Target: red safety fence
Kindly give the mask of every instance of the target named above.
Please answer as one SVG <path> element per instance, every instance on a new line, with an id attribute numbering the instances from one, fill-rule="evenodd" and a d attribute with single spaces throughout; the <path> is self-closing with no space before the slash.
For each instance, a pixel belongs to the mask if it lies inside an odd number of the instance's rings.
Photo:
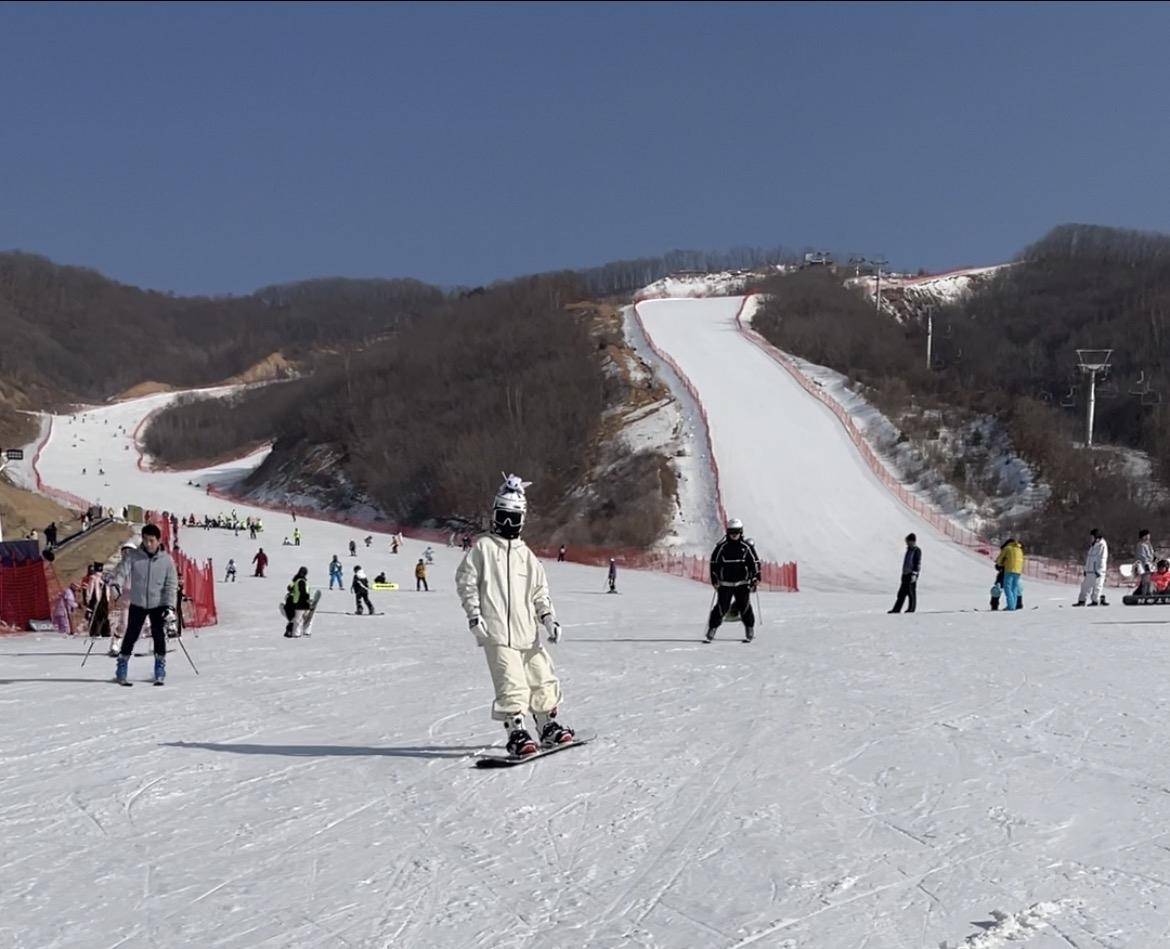
<path id="1" fill-rule="evenodd" d="M 720 524 L 726 524 L 727 518 L 721 491 L 720 472 L 714 450 L 708 414 L 696 388 L 674 359 L 657 346 L 646 329 L 639 307 L 641 302 L 634 304 L 634 316 L 645 340 L 655 355 L 671 369 L 692 398 L 702 418 L 707 454 L 715 488 L 716 515 Z M 781 563 L 763 562 L 761 585 L 770 590 L 789 592 L 798 592 L 797 575 L 797 566 L 795 562 Z M 687 576 L 705 583 L 709 581 L 709 574 L 705 566 L 698 575 L 676 573 L 672 570 L 664 571 Z"/>
<path id="2" fill-rule="evenodd" d="M 37 490 L 43 494 L 76 511 L 85 512 L 91 506 L 91 502 L 71 493 L 51 487 L 44 482 L 40 473 L 38 464 L 44 449 L 52 438 L 54 426 L 53 418 L 49 417 L 49 425 L 44 437 L 37 446 L 31 463 Z"/>
<path id="3" fill-rule="evenodd" d="M 26 630 L 30 620 L 44 620 L 50 618 L 50 603 L 47 564 L 43 561 L 38 560 L 13 566 L 0 566 L 0 624 L 11 627 L 13 631 Z"/>
<path id="4" fill-rule="evenodd" d="M 604 567 L 612 557 L 622 568 L 654 571 L 705 583 L 709 583 L 709 567 L 706 558 L 671 552 L 636 548 L 610 548 L 567 545 L 566 561 Z M 372 516 L 359 517 L 323 512 L 315 508 L 262 501 L 236 496 L 220 488 L 210 487 L 207 493 L 216 498 L 304 518 L 340 524 L 371 532 L 400 533 L 405 537 L 446 545 L 453 533 L 459 538 L 463 532 L 403 526 L 397 526 L 385 518 Z M 798 575 L 796 563 L 776 564 L 768 562 L 762 565 L 761 588 L 771 591 L 798 592 Z M 534 552 L 546 559 L 556 559 L 559 547 L 554 546 L 533 546 Z"/>
<path id="5" fill-rule="evenodd" d="M 751 295 L 745 296 L 734 320 L 741 334 L 787 371 L 806 391 L 832 411 L 875 476 L 908 508 L 932 526 L 936 531 L 958 544 L 993 559 L 998 555 L 998 547 L 991 541 L 953 522 L 934 506 L 913 494 L 888 468 L 868 442 L 848 412 L 816 382 L 803 373 L 790 355 L 774 346 L 755 330 L 744 324 L 741 315 Z M 1024 576 L 1055 582 L 1080 584 L 1084 575 L 1083 565 L 1028 556 L 1025 563 Z"/>

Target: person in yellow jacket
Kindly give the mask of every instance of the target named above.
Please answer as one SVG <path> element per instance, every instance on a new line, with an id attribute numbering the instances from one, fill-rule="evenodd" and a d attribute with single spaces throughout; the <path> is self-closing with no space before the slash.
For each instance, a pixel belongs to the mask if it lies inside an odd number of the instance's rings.
<path id="1" fill-rule="evenodd" d="M 491 718 L 502 722 L 508 734 L 507 752 L 517 757 L 537 752 L 538 744 L 525 727 L 525 715 L 530 712 L 535 720 L 539 745 L 547 748 L 573 740 L 574 732 L 556 720 L 562 693 L 552 660 L 540 639 L 542 630 L 550 642 L 557 643 L 562 633 L 552 603 L 543 566 L 520 537 L 527 509 L 525 490 L 528 484 L 511 474 L 497 492 L 493 502 L 491 532 L 479 538 L 467 552 L 455 574 L 456 587 L 473 637 L 484 650 L 495 692 Z"/>
<path id="2" fill-rule="evenodd" d="M 1006 610 L 1011 611 L 1022 608 L 1022 596 L 1020 582 L 1025 560 L 1023 549 L 1019 542 L 1014 538 L 1009 538 L 1002 548 L 995 565 L 1003 571 L 1002 589 L 1004 594 Z"/>
<path id="3" fill-rule="evenodd" d="M 414 572 L 416 579 L 416 592 L 420 590 L 429 592 L 429 588 L 427 584 L 427 570 L 424 560 L 420 558 L 417 563 Z"/>

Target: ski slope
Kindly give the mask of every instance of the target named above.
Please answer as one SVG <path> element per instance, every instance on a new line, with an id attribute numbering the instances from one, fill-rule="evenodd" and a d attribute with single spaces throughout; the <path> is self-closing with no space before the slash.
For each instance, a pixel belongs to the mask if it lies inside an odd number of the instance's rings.
<path id="1" fill-rule="evenodd" d="M 974 596 L 986 592 L 995 576 L 987 561 L 959 548 L 900 503 L 872 473 L 831 411 L 806 393 L 787 372 L 739 333 L 734 320 L 743 297 L 645 301 L 637 306 L 651 340 L 672 357 L 695 386 L 707 410 L 727 515 L 741 518 L 763 557 L 772 561 L 798 560 L 802 590 L 896 592 L 906 534 L 916 532 L 924 556 L 918 591 L 961 590 Z"/>
<path id="2" fill-rule="evenodd" d="M 302 518 L 303 547 L 280 547 L 291 519 L 263 511 L 269 579 L 248 577 L 254 543 L 225 531 L 181 530 L 188 553 L 241 563 L 239 582 L 218 586 L 221 626 L 184 637 L 202 675 L 173 653 L 165 688 L 148 687 L 149 658 L 132 659 L 130 690 L 108 684 L 113 662 L 97 654 L 81 669 L 85 642 L 43 633 L 0 639 L 0 943 L 19 949 L 122 949 L 126 947 L 495 947 L 934 949 L 1154 947 L 1170 945 L 1170 765 L 1162 752 L 1170 697 L 1170 639 L 1157 610 L 1059 610 L 1069 591 L 1041 590 L 1023 614 L 956 612 L 986 600 L 957 588 L 925 588 L 920 614 L 888 617 L 889 590 L 764 595 L 758 641 L 742 646 L 730 626 L 712 646 L 697 643 L 710 593 L 699 583 L 623 570 L 619 596 L 604 596 L 604 570 L 549 563 L 550 586 L 567 636 L 553 653 L 565 687 L 564 720 L 600 732 L 594 744 L 503 773 L 478 772 L 468 756 L 504 737 L 488 716 L 490 685 L 451 588 L 458 552 L 437 548 L 430 593 L 373 594 L 383 617 L 352 617 L 350 595 L 326 591 L 311 639 L 285 640 L 275 604 L 300 563 L 325 587 L 327 561 L 356 538 L 367 573 L 385 569 L 404 586 L 423 545 L 413 541 L 395 558 L 381 535 L 367 552 L 356 530 Z M 62 490 L 203 513 L 221 509 L 189 482 L 207 474 L 141 472 L 116 436 L 158 403 L 154 397 L 58 420 L 40 468 Z M 107 476 L 98 484 L 90 474 L 100 453 Z M 838 551 L 859 547 L 843 525 Z"/>

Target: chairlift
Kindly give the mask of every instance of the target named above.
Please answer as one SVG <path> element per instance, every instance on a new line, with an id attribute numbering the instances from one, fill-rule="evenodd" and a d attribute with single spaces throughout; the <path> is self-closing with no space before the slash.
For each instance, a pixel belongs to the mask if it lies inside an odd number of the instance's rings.
<path id="1" fill-rule="evenodd" d="M 1054 401 L 1054 397 L 1051 391 L 1045 388 L 1038 391 L 1036 395 L 1037 400 L 1044 404 L 1049 405 Z"/>
<path id="2" fill-rule="evenodd" d="M 1161 402 L 1160 392 L 1156 391 L 1146 391 L 1141 394 L 1141 404 L 1150 406 L 1159 405 Z"/>
<path id="3" fill-rule="evenodd" d="M 1069 408 L 1076 408 L 1077 404 L 1077 385 L 1071 385 L 1068 392 L 1062 399 L 1060 403 L 1062 407 Z"/>
<path id="4" fill-rule="evenodd" d="M 1099 398 L 1108 399 L 1117 398 L 1120 394 L 1119 385 L 1115 382 L 1106 380 L 1100 383 L 1096 389 L 1096 393 Z"/>
<path id="5" fill-rule="evenodd" d="M 1149 384 L 1145 379 L 1145 372 L 1141 369 L 1139 379 L 1129 388 L 1129 394 L 1141 396 L 1146 394 L 1149 390 Z"/>

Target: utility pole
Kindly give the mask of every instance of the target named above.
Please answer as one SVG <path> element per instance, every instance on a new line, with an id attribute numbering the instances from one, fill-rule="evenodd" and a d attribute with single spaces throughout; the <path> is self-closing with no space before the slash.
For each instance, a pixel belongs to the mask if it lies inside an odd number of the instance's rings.
<path id="1" fill-rule="evenodd" d="M 1078 369 L 1089 377 L 1089 393 L 1087 403 L 1087 410 L 1085 443 L 1086 447 L 1092 447 L 1095 409 L 1095 388 L 1098 375 L 1107 376 L 1109 369 L 1109 361 L 1113 350 L 1083 350 L 1077 349 Z"/>
<path id="2" fill-rule="evenodd" d="M 927 331 L 926 354 L 926 367 L 928 372 L 932 369 L 932 345 L 933 323 L 933 307 L 927 307 Z"/>
<path id="3" fill-rule="evenodd" d="M 875 313 L 880 315 L 881 309 L 881 284 L 882 268 L 887 265 L 888 261 L 883 257 L 871 259 L 870 263 L 876 267 Z"/>

